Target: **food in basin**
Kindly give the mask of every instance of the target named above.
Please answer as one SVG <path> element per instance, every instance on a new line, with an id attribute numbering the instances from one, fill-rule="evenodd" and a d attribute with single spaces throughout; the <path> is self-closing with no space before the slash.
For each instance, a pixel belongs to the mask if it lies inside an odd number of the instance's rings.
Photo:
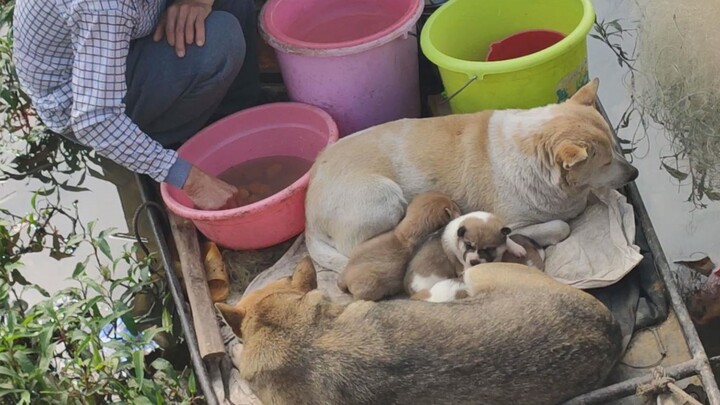
<path id="1" fill-rule="evenodd" d="M 239 250 L 266 248 L 283 242 L 303 232 L 305 223 L 304 201 L 309 178 L 308 170 L 317 156 L 324 148 L 338 139 L 338 129 L 331 116 L 321 109 L 307 104 L 291 102 L 268 104 L 244 110 L 229 116 L 203 129 L 178 149 L 178 154 L 203 170 L 242 188 L 246 199 L 241 207 L 216 211 L 206 211 L 197 209 L 183 191 L 166 183 L 161 184 L 161 194 L 169 210 L 177 215 L 191 220 L 202 234 L 222 247 Z"/>

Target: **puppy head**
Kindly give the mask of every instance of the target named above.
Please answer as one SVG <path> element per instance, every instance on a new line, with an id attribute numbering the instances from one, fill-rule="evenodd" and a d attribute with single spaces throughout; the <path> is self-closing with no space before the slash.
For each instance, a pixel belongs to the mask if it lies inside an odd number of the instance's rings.
<path id="1" fill-rule="evenodd" d="M 457 257 L 464 265 L 467 268 L 481 263 L 492 262 L 503 252 L 498 249 L 505 249 L 507 235 L 511 232 L 497 216 L 486 212 L 477 212 L 466 215 L 460 218 L 455 235 L 455 241 L 454 245 Z"/>
<path id="2" fill-rule="evenodd" d="M 632 181 L 639 175 L 637 169 L 628 163 L 617 150 L 612 132 L 602 115 L 595 109 L 595 102 L 599 81 L 595 79 L 576 92 L 569 100 L 558 106 L 555 115 L 541 129 L 542 135 L 538 137 L 535 147 L 544 164 L 552 183 L 562 187 L 579 188 L 619 188 Z"/>
<path id="3" fill-rule="evenodd" d="M 307 293 L 317 288 L 317 281 L 315 269 L 310 257 L 306 256 L 297 265 L 292 275 L 275 281 L 257 290 L 250 293 L 233 306 L 223 303 L 216 303 L 215 307 L 219 310 L 225 320 L 239 338 L 247 338 L 274 317 L 288 309 L 295 308 L 299 300 Z"/>
<path id="4" fill-rule="evenodd" d="M 426 192 L 418 195 L 412 199 L 408 206 L 406 214 L 401 224 L 402 231 L 417 238 L 422 237 L 438 230 L 445 226 L 452 220 L 460 216 L 461 212 L 459 206 L 445 194 L 436 192 Z"/>

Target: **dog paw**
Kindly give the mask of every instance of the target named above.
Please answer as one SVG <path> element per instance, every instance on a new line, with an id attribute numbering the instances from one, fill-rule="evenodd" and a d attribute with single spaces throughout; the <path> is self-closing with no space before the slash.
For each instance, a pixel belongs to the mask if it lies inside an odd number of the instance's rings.
<path id="1" fill-rule="evenodd" d="M 527 253 L 526 249 L 522 246 L 514 241 L 508 236 L 507 238 L 506 236 L 506 242 L 507 250 L 512 254 L 517 257 L 524 257 L 528 254 Z"/>

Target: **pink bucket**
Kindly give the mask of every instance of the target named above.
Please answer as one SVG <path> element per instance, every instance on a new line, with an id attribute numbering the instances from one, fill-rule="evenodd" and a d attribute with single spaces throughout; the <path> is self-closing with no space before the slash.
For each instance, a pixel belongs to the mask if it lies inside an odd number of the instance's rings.
<path id="1" fill-rule="evenodd" d="M 263 8 L 260 17 L 260 27 L 264 38 L 275 50 L 285 85 L 292 100 L 317 106 L 330 113 L 337 123 L 342 136 L 382 123 L 402 118 L 420 117 L 418 50 L 415 26 L 423 11 L 423 0 L 269 0 Z"/>
<path id="2" fill-rule="evenodd" d="M 178 149 L 178 154 L 203 170 L 213 175 L 217 175 L 242 162 L 269 156 L 295 156 L 314 161 L 320 152 L 338 139 L 338 129 L 329 114 L 316 107 L 299 103 L 272 103 L 244 110 L 231 115 L 201 130 Z M 309 171 L 288 187 L 260 201 L 234 209 L 211 211 L 197 210 L 184 192 L 166 183 L 161 184 L 162 197 L 169 210 L 179 216 L 190 219 L 201 233 L 211 240 L 226 248 L 242 250 L 266 248 L 287 240 L 303 232 L 305 224 L 304 202 L 309 178 Z"/>

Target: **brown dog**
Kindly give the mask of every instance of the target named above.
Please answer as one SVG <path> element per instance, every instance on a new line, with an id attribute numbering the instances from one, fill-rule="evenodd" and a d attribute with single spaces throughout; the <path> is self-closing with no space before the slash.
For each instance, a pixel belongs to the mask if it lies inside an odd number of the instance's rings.
<path id="1" fill-rule="evenodd" d="M 336 405 L 394 404 L 398 405 L 479 404 L 487 405 L 512 404 L 553 405 L 598 387 L 621 355 L 621 334 L 618 326 L 605 306 L 585 292 L 559 283 L 543 273 L 521 265 L 502 263 L 482 264 L 466 270 L 464 276 L 471 298 L 448 303 L 433 303 L 411 300 L 357 301 L 345 306 L 331 302 L 322 291 L 316 290 L 316 275 L 310 258 L 305 258 L 297 267 L 293 275 L 274 282 L 249 294 L 235 306 L 215 304 L 244 345 L 240 358 L 240 374 L 263 403 L 269 405 Z"/>
<path id="2" fill-rule="evenodd" d="M 340 289 L 353 295 L 353 299 L 376 301 L 402 292 L 406 267 L 418 245 L 432 233 L 442 228 L 453 219 L 460 216 L 460 209 L 449 197 L 441 193 L 430 192 L 418 195 L 409 204 L 405 216 L 395 229 L 371 239 L 357 246 L 351 254 L 347 266 L 337 282 Z"/>

